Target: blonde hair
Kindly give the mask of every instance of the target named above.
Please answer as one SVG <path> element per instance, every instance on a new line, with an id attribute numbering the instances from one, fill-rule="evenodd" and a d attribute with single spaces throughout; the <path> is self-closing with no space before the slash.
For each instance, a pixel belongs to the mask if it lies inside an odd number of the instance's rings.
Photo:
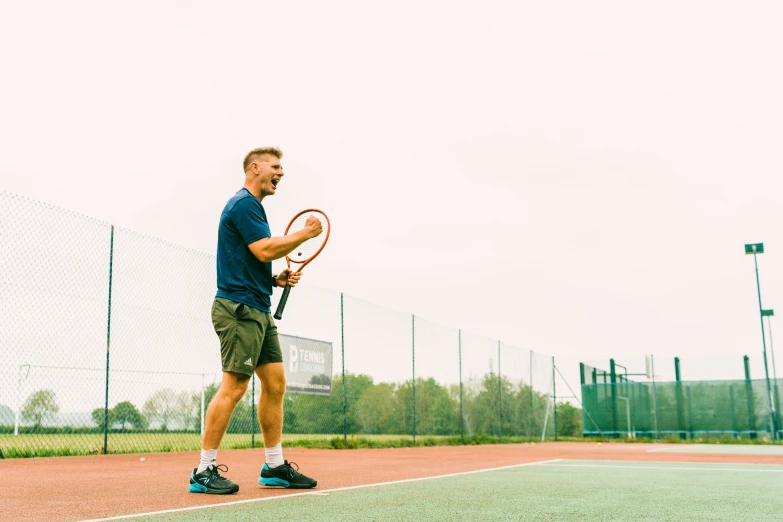
<path id="1" fill-rule="evenodd" d="M 271 155 L 281 159 L 283 154 L 279 148 L 275 147 L 263 147 L 254 149 L 247 154 L 244 159 L 243 166 L 243 170 L 247 170 L 249 166 L 257 156 L 264 155 Z"/>

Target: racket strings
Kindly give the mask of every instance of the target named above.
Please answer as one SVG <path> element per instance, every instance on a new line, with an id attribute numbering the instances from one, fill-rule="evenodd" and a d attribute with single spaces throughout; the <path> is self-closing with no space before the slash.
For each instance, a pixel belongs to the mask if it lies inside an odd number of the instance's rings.
<path id="1" fill-rule="evenodd" d="M 292 262 L 302 263 L 308 260 L 318 253 L 328 237 L 329 227 L 328 221 L 323 214 L 316 212 L 309 212 L 300 216 L 292 223 L 288 233 L 290 234 L 304 229 L 308 217 L 313 216 L 319 219 L 323 229 L 321 234 L 302 243 L 295 250 L 288 255 Z"/>

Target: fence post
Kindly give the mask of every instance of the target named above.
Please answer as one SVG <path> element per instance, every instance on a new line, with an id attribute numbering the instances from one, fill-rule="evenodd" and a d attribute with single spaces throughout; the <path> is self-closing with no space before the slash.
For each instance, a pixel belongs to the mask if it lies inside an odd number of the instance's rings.
<path id="1" fill-rule="evenodd" d="M 415 382 L 415 314 L 412 314 L 412 404 L 412 424 L 413 444 L 416 445 L 416 396 L 415 389 L 416 391 Z"/>
<path id="2" fill-rule="evenodd" d="M 106 360 L 105 391 L 104 426 L 104 436 L 103 453 L 107 455 L 108 449 L 108 417 L 109 419 L 108 409 L 109 379 L 110 373 L 110 343 L 111 321 L 112 288 L 113 276 L 113 257 L 114 235 L 114 225 L 111 225 L 110 246 L 109 271 L 108 290 L 108 304 L 107 327 Z"/>
<path id="3" fill-rule="evenodd" d="M 680 374 L 680 361 L 678 357 L 674 357 L 676 387 L 675 394 L 677 413 L 678 424 L 677 428 L 680 438 L 688 438 L 684 432 L 685 426 L 683 406 L 681 375 Z"/>
<path id="4" fill-rule="evenodd" d="M 502 442 L 502 391 L 501 368 L 501 343 L 498 339 L 498 396 L 499 402 L 498 406 L 499 422 L 499 442 Z"/>
<path id="5" fill-rule="evenodd" d="M 554 436 L 554 440 L 557 441 L 557 419 L 556 396 L 556 379 L 555 368 L 556 370 L 555 362 L 555 358 L 556 357 L 552 356 L 552 373 L 553 407 L 553 418 Z"/>
<path id="6" fill-rule="evenodd" d="M 749 358 L 746 354 L 744 357 L 745 380 L 746 386 L 746 394 L 748 410 L 749 431 L 750 431 L 749 435 L 751 439 L 757 438 L 755 413 L 753 392 L 750 371 Z"/>
<path id="7" fill-rule="evenodd" d="M 533 383 L 533 353 L 531 349 L 529 352 L 530 356 L 529 357 L 530 379 L 529 381 L 530 385 L 530 404 L 529 427 L 529 437 L 532 442 L 533 438 L 533 412 L 534 406 Z"/>
<path id="8" fill-rule="evenodd" d="M 460 400 L 459 404 L 460 412 L 460 431 L 461 441 L 464 445 L 464 419 L 463 396 L 462 367 L 461 346 L 461 328 L 458 332 L 458 345 L 459 367 L 459 386 Z"/>
<path id="9" fill-rule="evenodd" d="M 612 417 L 613 423 L 612 425 L 613 435 L 618 435 L 617 405 L 617 393 L 616 386 L 617 388 L 615 363 L 614 359 L 610 359 L 610 378 L 612 410 Z"/>
<path id="10" fill-rule="evenodd" d="M 347 447 L 347 385 L 345 377 L 345 350 L 344 327 L 344 295 L 341 291 L 340 295 L 341 329 L 341 348 L 342 370 L 343 403 L 343 424 L 344 446 Z"/>
<path id="11" fill-rule="evenodd" d="M 659 435 L 658 423 L 657 406 L 657 396 L 655 376 L 654 363 L 654 355 L 650 354 L 651 368 L 652 379 L 653 393 L 653 414 L 654 422 L 655 438 L 657 442 Z"/>

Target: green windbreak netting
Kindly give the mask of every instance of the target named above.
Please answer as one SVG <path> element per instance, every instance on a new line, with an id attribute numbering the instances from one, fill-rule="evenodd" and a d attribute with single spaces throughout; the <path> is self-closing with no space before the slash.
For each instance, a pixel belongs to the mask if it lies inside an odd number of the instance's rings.
<path id="1" fill-rule="evenodd" d="M 630 437 L 675 435 L 683 438 L 701 434 L 725 434 L 742 438 L 768 437 L 774 428 L 780 434 L 781 421 L 779 409 L 775 404 L 775 415 L 770 415 L 770 402 L 766 380 L 742 380 L 659 382 L 629 382 L 605 383 L 600 378 L 597 382 L 582 384 L 583 421 L 584 435 L 626 436 Z M 783 380 L 772 382 L 772 404 L 780 402 L 778 398 L 783 391 Z"/>

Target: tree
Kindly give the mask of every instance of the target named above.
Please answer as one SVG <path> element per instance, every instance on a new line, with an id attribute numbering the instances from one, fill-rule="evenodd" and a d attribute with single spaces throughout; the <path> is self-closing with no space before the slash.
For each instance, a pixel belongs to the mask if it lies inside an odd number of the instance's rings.
<path id="1" fill-rule="evenodd" d="M 497 436 L 501 434 L 500 415 L 499 408 L 502 404 L 503 414 L 503 421 L 508 418 L 513 408 L 510 400 L 512 387 L 506 377 L 502 376 L 498 383 L 498 374 L 491 372 L 482 377 L 480 390 L 472 400 L 464 405 L 472 425 L 472 429 L 477 433 Z M 505 399 L 501 399 L 501 394 Z"/>
<path id="2" fill-rule="evenodd" d="M 253 413 L 252 397 L 251 393 L 247 393 L 237 404 L 227 427 L 227 433 L 250 433 L 254 425 L 257 433 L 261 431 L 257 426 L 258 422 Z"/>
<path id="3" fill-rule="evenodd" d="M 180 415 L 182 423 L 182 428 L 189 430 L 193 427 L 195 421 L 198 420 L 200 423 L 200 410 L 201 404 L 200 395 L 193 396 L 184 391 L 177 396 L 177 404 L 176 408 Z M 196 431 L 200 431 L 200 425 L 196 427 Z"/>
<path id="4" fill-rule="evenodd" d="M 122 432 L 123 430 L 124 433 L 126 424 L 130 424 L 133 428 L 142 429 L 146 428 L 148 424 L 146 420 L 132 403 L 128 401 L 124 401 L 119 403 L 112 409 L 115 422 L 120 423 Z"/>
<path id="5" fill-rule="evenodd" d="M 539 396 L 529 385 L 521 380 L 517 385 L 512 397 L 504 397 L 504 406 L 509 405 L 512 409 L 504 419 L 504 428 L 503 433 L 515 436 L 532 438 L 534 436 L 533 419 Z"/>
<path id="6" fill-rule="evenodd" d="M 504 423 L 504 433 L 533 438 L 539 438 L 546 427 L 553 425 L 551 416 L 552 406 L 550 397 L 546 394 L 539 393 L 527 384 L 520 382 L 513 397 L 514 411 L 513 415 L 516 421 L 509 426 Z M 504 394 L 504 402 L 512 402 L 506 400 L 506 395 Z"/>
<path id="7" fill-rule="evenodd" d="M 344 381 L 340 379 L 335 379 L 335 383 L 332 394 L 333 399 L 332 402 L 336 407 L 332 409 L 337 415 L 339 419 L 337 424 L 342 429 L 342 405 L 343 399 L 342 394 L 345 393 L 346 409 L 346 425 L 348 433 L 360 433 L 360 426 L 357 420 L 357 407 L 363 395 L 375 386 L 373 378 L 365 374 L 360 374 L 346 373 Z M 343 386 L 345 390 L 343 393 Z"/>
<path id="8" fill-rule="evenodd" d="M 230 434 L 243 433 L 250 433 L 254 424 L 256 432 L 260 432 L 257 419 L 255 419 L 252 410 L 252 402 L 253 400 L 250 386 L 249 385 L 246 393 L 236 406 L 228 424 L 226 432 Z M 184 397 L 177 401 L 182 403 L 183 407 L 188 407 L 189 415 L 185 418 L 188 427 L 192 427 L 196 431 L 200 431 L 201 421 L 201 394 L 197 393 L 190 396 L 190 398 Z M 204 389 L 205 413 L 208 408 L 210 403 L 217 393 L 219 389 L 219 384 L 213 383 L 206 386 Z"/>
<path id="9" fill-rule="evenodd" d="M 0 426 L 5 425 L 13 425 L 15 420 L 15 412 L 10 407 L 6 405 L 0 404 Z"/>
<path id="10" fill-rule="evenodd" d="M 582 410 L 573 406 L 567 402 L 562 402 L 557 405 L 557 436 L 578 437 L 582 436 Z"/>
<path id="11" fill-rule="evenodd" d="M 423 435 L 449 435 L 459 433 L 459 404 L 451 399 L 446 388 L 430 377 L 426 379 L 420 378 L 416 379 L 416 432 Z"/>
<path id="12" fill-rule="evenodd" d="M 327 396 L 307 394 L 286 394 L 284 429 L 287 433 L 318 434 L 341 434 L 345 423 L 349 433 L 360 433 L 361 429 L 357 419 L 357 404 L 366 391 L 373 388 L 373 379 L 367 375 L 346 373 L 344 384 L 341 376 L 333 378 L 331 395 Z M 345 421 L 343 415 L 343 387 L 345 383 L 346 407 Z"/>
<path id="13" fill-rule="evenodd" d="M 44 389 L 32 393 L 27 399 L 22 408 L 22 414 L 26 420 L 34 420 L 34 427 L 40 427 L 44 417 L 51 414 L 55 414 L 59 412 L 59 406 L 56 400 L 55 391 Z"/>
<path id="14" fill-rule="evenodd" d="M 197 412 L 194 421 L 192 425 L 194 430 L 198 432 L 201 428 L 202 419 L 201 410 L 201 393 L 197 393 L 192 396 L 191 401 L 195 406 L 197 403 Z M 204 389 L 204 394 L 205 414 L 207 408 L 219 389 L 219 385 L 215 383 L 207 385 Z"/>
<path id="15" fill-rule="evenodd" d="M 104 431 L 106 427 L 104 423 L 106 419 L 106 412 L 104 407 L 100 407 L 93 410 L 91 414 L 93 422 L 95 423 L 100 431 Z M 115 422 L 114 413 L 114 409 L 108 409 L 108 425 L 111 426 Z"/>
<path id="16" fill-rule="evenodd" d="M 142 409 L 144 415 L 148 421 L 159 421 L 161 424 L 160 428 L 164 431 L 172 428 L 172 421 L 178 428 L 191 426 L 195 415 L 194 403 L 188 393 L 184 391 L 179 393 L 168 387 L 155 391 L 145 403 Z M 200 396 L 199 398 L 198 406 L 200 406 Z"/>
<path id="17" fill-rule="evenodd" d="M 354 409 L 359 431 L 364 434 L 397 434 L 402 433 L 402 415 L 395 405 L 395 385 L 391 383 L 379 383 L 364 392 L 355 405 Z"/>
<path id="18" fill-rule="evenodd" d="M 426 433 L 438 435 L 453 435 L 460 433 L 459 414 L 459 401 L 452 399 L 447 388 L 438 384 L 437 392 L 429 396 L 429 421 Z"/>

